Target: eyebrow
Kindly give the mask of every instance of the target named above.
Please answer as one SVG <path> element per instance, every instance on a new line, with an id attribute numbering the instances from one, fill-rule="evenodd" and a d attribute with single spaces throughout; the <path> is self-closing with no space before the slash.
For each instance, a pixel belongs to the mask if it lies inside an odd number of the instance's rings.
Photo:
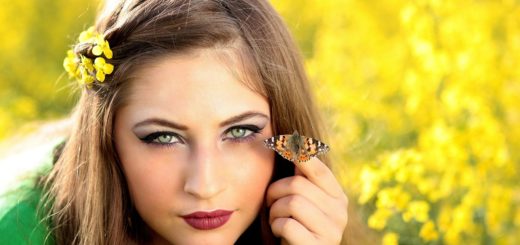
<path id="1" fill-rule="evenodd" d="M 133 128 L 135 128 L 147 125 L 156 125 L 163 126 L 180 130 L 186 130 L 189 128 L 185 125 L 184 125 L 161 118 L 157 118 L 153 117 L 155 118 L 150 118 L 135 124 Z M 236 123 L 253 117 L 262 117 L 268 119 L 270 118 L 267 115 L 263 113 L 252 111 L 248 111 L 232 117 L 218 124 L 222 127 Z"/>
<path id="2" fill-rule="evenodd" d="M 232 117 L 220 123 L 219 126 L 222 127 L 236 123 L 253 117 L 262 117 L 268 119 L 270 118 L 266 115 L 266 114 L 258 112 L 252 111 L 248 111 Z"/>
<path id="3" fill-rule="evenodd" d="M 180 130 L 187 130 L 188 128 L 187 126 L 170 121 L 164 119 L 158 118 L 149 118 L 134 125 L 134 129 L 138 127 L 149 125 L 156 125 L 163 126 Z"/>

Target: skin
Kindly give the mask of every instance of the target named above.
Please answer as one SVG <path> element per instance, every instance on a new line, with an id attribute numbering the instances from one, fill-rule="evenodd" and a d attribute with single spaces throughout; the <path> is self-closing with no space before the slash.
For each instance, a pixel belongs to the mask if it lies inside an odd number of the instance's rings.
<path id="1" fill-rule="evenodd" d="M 269 186 L 267 196 L 267 202 L 270 207 L 270 222 L 273 233 L 277 236 L 282 238 L 282 244 L 341 244 L 342 236 L 347 224 L 348 216 L 347 212 L 348 200 L 340 185 L 328 167 L 317 158 L 313 158 L 306 162 L 296 164 L 295 176 L 288 177 L 278 180 Z"/>
<path id="2" fill-rule="evenodd" d="M 273 171 L 274 153 L 263 146 L 263 140 L 272 136 L 270 109 L 266 98 L 251 90 L 240 81 L 221 58 L 220 50 L 205 49 L 187 53 L 167 56 L 149 63 L 136 71 L 131 85 L 128 103 L 115 113 L 115 144 L 135 207 L 152 232 L 153 238 L 152 244 L 233 244 L 257 216 L 264 199 L 270 207 L 270 222 L 273 233 L 282 238 L 283 243 L 300 244 L 339 244 L 347 222 L 347 199 L 339 184 L 327 166 L 315 158 L 306 163 L 297 165 L 296 175 L 279 180 L 268 186 Z M 198 230 L 187 224 L 181 216 L 198 211 L 211 211 L 221 209 L 234 211 L 229 221 L 221 227 L 211 230 Z M 261 129 L 255 133 L 246 125 L 252 125 Z M 168 126 L 152 118 L 175 123 Z M 149 136 L 159 130 L 163 135 Z"/>
<path id="3" fill-rule="evenodd" d="M 267 186 L 272 174 L 274 153 L 262 146 L 262 140 L 272 135 L 269 106 L 266 99 L 248 88 L 234 76 L 218 56 L 218 51 L 202 50 L 193 53 L 167 56 L 148 65 L 136 72 L 128 103 L 115 114 L 115 142 L 133 201 L 138 212 L 154 233 L 153 244 L 231 244 L 243 233 L 256 217 L 262 204 Z M 225 225 L 213 230 L 197 230 L 187 224 L 181 216 L 198 211 L 212 211 L 219 209 L 235 211 Z M 230 129 L 242 125 L 254 125 L 263 129 L 257 134 L 245 133 L 254 136 L 237 142 Z M 140 139 L 157 131 L 173 132 L 179 136 L 173 137 L 165 135 L 154 140 L 172 144 L 147 144 Z M 134 126 L 150 118 L 157 118 L 180 124 L 182 128 L 174 128 L 154 123 Z M 234 121 L 241 115 L 246 117 Z"/>

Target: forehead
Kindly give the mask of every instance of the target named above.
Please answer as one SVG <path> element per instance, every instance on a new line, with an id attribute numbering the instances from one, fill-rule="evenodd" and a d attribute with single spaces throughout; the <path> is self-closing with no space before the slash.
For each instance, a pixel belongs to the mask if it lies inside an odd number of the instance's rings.
<path id="1" fill-rule="evenodd" d="M 134 73 L 129 90 L 125 105 L 137 114 L 154 116 L 167 114 L 181 116 L 186 119 L 195 118 L 200 119 L 200 115 L 211 116 L 219 118 L 225 118 L 246 111 L 255 110 L 265 112 L 268 116 L 269 108 L 266 98 L 251 89 L 241 78 L 247 77 L 239 67 L 234 65 L 238 63 L 233 57 L 212 49 L 205 49 L 192 52 L 165 56 L 149 62 Z"/>

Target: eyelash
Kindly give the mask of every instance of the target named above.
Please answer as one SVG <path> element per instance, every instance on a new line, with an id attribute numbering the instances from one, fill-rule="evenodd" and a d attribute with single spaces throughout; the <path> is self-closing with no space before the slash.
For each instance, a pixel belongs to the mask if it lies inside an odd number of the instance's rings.
<path id="1" fill-rule="evenodd" d="M 178 143 L 184 143 L 181 136 L 175 133 L 170 132 L 166 131 L 159 131 L 150 134 L 140 139 L 142 141 L 147 144 L 154 145 L 161 147 L 172 147 Z M 262 129 L 255 125 L 238 125 L 240 126 L 235 126 L 228 129 L 223 133 L 226 135 L 230 132 L 235 129 L 244 129 L 253 132 L 248 135 L 240 138 L 225 138 L 225 140 L 230 140 L 237 143 L 247 142 L 253 140 Z M 172 143 L 162 143 L 154 142 L 155 139 L 163 135 L 169 135 L 178 139 L 178 142 Z"/>
<path id="2" fill-rule="evenodd" d="M 162 147 L 172 147 L 176 144 L 179 143 L 183 143 L 183 141 L 181 138 L 178 134 L 166 131 L 159 131 L 150 134 L 142 138 L 140 138 L 140 140 L 147 144 L 154 145 Z M 168 135 L 176 138 L 177 140 L 178 138 L 178 142 L 172 143 L 163 143 L 153 142 L 159 137 L 164 135 Z"/>
<path id="3" fill-rule="evenodd" d="M 225 134 L 227 134 L 233 130 L 234 129 L 243 129 L 251 131 L 252 133 L 244 137 L 238 138 L 228 138 L 225 140 L 231 140 L 231 141 L 240 143 L 241 142 L 245 142 L 253 140 L 262 129 L 255 125 L 238 125 L 240 126 L 235 126 L 230 128 L 225 131 Z"/>

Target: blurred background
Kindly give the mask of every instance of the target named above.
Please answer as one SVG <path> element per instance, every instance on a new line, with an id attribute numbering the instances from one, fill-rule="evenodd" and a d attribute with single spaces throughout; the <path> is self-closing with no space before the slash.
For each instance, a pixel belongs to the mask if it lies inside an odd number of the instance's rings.
<path id="1" fill-rule="evenodd" d="M 518 175 L 520 168 L 520 0 L 460 0 L 456 1 L 424 0 L 363 1 L 359 0 L 281 0 L 272 2 L 285 19 L 301 48 L 316 97 L 327 125 L 335 171 L 350 199 L 348 240 L 355 244 L 520 244 L 520 181 Z M 14 1 L 0 0 L 0 129 L 0 140 L 4 148 L 16 142 L 19 135 L 28 135 L 45 122 L 66 117 L 77 99 L 61 66 L 66 51 L 80 32 L 92 24 L 100 0 L 34 0 Z M 2 172 L 2 178 L 11 174 Z"/>

